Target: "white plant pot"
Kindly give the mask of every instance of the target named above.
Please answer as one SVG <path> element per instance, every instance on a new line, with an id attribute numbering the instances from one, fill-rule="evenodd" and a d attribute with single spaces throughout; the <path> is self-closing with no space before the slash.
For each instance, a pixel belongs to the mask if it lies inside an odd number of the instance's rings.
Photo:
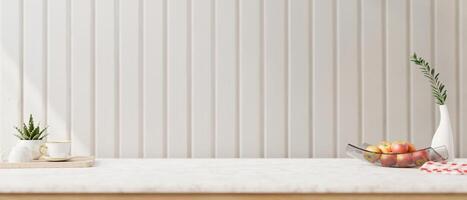
<path id="1" fill-rule="evenodd" d="M 40 148 L 42 144 L 44 144 L 45 141 L 41 140 L 19 140 L 16 146 L 25 147 L 29 148 L 32 154 L 32 156 L 34 160 L 39 159 L 40 155 L 41 157 Z"/>
<path id="2" fill-rule="evenodd" d="M 448 161 L 452 161 L 455 157 L 455 150 L 454 146 L 453 135 L 450 119 L 448 109 L 446 105 L 441 105 L 439 106 L 440 112 L 440 120 L 439 125 L 432 139 L 431 147 L 433 148 L 445 146 L 448 152 Z"/>
<path id="3" fill-rule="evenodd" d="M 25 162 L 29 162 L 33 160 L 31 150 L 27 147 L 18 145 L 14 147 L 13 148 L 10 153 L 8 158 L 8 162 L 13 163 Z"/>

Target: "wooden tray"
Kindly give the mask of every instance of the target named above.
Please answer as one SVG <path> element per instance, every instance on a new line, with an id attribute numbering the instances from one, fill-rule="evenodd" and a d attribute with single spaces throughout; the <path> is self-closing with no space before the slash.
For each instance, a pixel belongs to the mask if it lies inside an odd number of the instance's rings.
<path id="1" fill-rule="evenodd" d="M 67 161 L 61 162 L 52 162 L 44 160 L 35 160 L 31 162 L 17 163 L 0 162 L 0 169 L 5 169 L 26 168 L 82 168 L 91 167 L 93 166 L 95 162 L 95 158 L 91 157 L 77 156 L 78 157 L 74 157 Z"/>

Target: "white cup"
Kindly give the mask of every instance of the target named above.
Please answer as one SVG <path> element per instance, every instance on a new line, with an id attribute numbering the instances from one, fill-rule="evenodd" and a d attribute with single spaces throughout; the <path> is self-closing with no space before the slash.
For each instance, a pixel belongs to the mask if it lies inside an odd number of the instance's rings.
<path id="1" fill-rule="evenodd" d="M 71 146 L 71 142 L 69 141 L 52 141 L 50 142 L 46 142 L 45 144 L 46 148 L 46 152 L 42 152 L 52 158 L 66 158 L 70 156 Z"/>

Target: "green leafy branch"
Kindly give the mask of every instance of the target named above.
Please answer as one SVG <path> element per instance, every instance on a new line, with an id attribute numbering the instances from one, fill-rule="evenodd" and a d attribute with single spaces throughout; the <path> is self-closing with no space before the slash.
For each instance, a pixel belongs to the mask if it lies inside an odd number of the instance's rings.
<path id="1" fill-rule="evenodd" d="M 412 62 L 419 66 L 419 68 L 424 75 L 424 76 L 428 78 L 431 84 L 432 94 L 435 99 L 436 104 L 443 105 L 444 105 L 447 98 L 447 89 L 446 91 L 445 86 L 439 79 L 439 73 L 436 72 L 434 68 L 430 67 L 430 64 L 421 57 L 416 57 L 418 56 L 414 53 L 411 59 Z"/>

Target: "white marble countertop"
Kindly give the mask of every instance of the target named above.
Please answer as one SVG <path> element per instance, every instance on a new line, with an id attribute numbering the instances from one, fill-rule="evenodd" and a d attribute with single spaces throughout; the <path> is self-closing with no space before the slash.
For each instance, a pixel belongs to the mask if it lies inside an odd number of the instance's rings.
<path id="1" fill-rule="evenodd" d="M 347 193 L 351 192 L 362 193 L 467 193 L 467 176 L 425 174 L 417 169 L 408 169 L 386 168 L 373 166 L 361 161 L 352 159 L 143 159 L 105 159 L 96 161 L 96 166 L 91 168 L 63 169 L 0 169 L 0 193 L 23 193 L 27 192 L 44 193 Z M 467 162 L 465 159 L 458 162 Z"/>

